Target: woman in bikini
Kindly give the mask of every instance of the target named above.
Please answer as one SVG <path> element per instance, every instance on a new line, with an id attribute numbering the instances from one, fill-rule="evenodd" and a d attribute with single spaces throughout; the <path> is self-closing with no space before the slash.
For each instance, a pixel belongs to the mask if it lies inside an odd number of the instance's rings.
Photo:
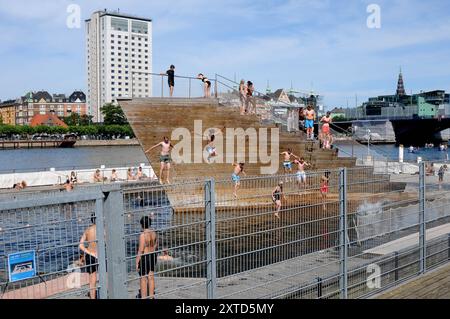
<path id="1" fill-rule="evenodd" d="M 285 197 L 283 193 L 283 182 L 279 182 L 279 183 L 272 193 L 272 199 L 276 206 L 276 210 L 275 217 L 279 219 L 280 218 L 279 214 L 281 210 L 282 206 L 282 199 L 285 199 Z"/>
<path id="2" fill-rule="evenodd" d="M 150 229 L 151 225 L 151 218 L 147 216 L 143 216 L 140 222 L 143 230 L 139 237 L 139 244 L 136 262 L 136 269 L 140 276 L 140 287 L 142 299 L 146 299 L 150 295 L 150 299 L 154 299 L 155 291 L 154 273 L 157 262 L 157 256 L 156 252 L 157 246 L 157 236 L 156 232 Z"/>
<path id="3" fill-rule="evenodd" d="M 211 96 L 210 90 L 211 88 L 211 82 L 207 77 L 200 73 L 199 75 L 198 73 L 198 79 L 200 79 L 204 84 L 204 97 L 206 98 L 210 98 Z"/>
<path id="4" fill-rule="evenodd" d="M 320 192 L 322 197 L 323 209 L 326 213 L 327 209 L 326 204 L 327 196 L 329 192 L 329 180 L 330 172 L 328 171 L 324 173 L 324 174 L 321 178 Z"/>
<path id="5" fill-rule="evenodd" d="M 332 122 L 331 113 L 329 112 L 327 112 L 326 116 L 325 116 L 319 121 L 322 123 L 323 123 L 322 127 L 322 131 L 323 145 L 326 142 L 330 134 L 330 125 Z"/>

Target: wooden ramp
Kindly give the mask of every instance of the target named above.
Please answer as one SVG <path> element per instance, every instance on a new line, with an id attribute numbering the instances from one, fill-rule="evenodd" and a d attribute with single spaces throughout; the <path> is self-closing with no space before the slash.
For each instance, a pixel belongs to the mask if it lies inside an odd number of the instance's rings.
<path id="1" fill-rule="evenodd" d="M 202 120 L 202 133 L 211 127 L 224 131 L 231 128 L 251 129 L 268 128 L 268 151 L 270 155 L 270 128 L 275 128 L 275 125 L 263 125 L 256 115 L 241 116 L 239 110 L 230 107 L 220 106 L 217 99 L 185 99 L 175 98 L 169 99 L 149 98 L 147 99 L 121 100 L 120 104 L 142 147 L 145 150 L 162 141 L 163 136 L 171 136 L 175 129 L 180 128 L 187 129 L 193 138 L 203 138 L 194 132 L 194 121 Z M 355 167 L 355 159 L 338 159 L 335 151 L 320 149 L 317 143 L 311 142 L 305 142 L 305 137 L 302 132 L 294 133 L 280 132 L 280 146 L 278 152 L 291 148 L 295 154 L 305 157 L 305 159 L 313 164 L 313 169 L 345 167 Z M 174 182 L 185 180 L 212 178 L 221 178 L 231 176 L 232 168 L 230 163 L 222 164 L 217 163 L 211 164 L 206 161 L 200 163 L 190 163 L 174 165 L 172 169 Z M 246 164 L 250 162 L 248 137 L 240 136 L 246 139 L 245 154 L 238 148 L 236 139 L 232 146 L 229 140 L 224 141 L 225 159 L 230 155 L 237 161 L 237 155 L 245 155 Z M 146 155 L 158 176 L 160 167 L 158 149 Z M 247 174 L 254 176 L 261 175 L 260 168 L 267 165 L 260 162 L 258 157 L 258 163 L 246 165 Z M 203 139 L 202 148 L 202 155 L 208 141 Z M 192 141 L 192 160 L 194 155 L 194 141 Z M 280 157 L 279 173 L 283 172 Z"/>
<path id="2" fill-rule="evenodd" d="M 147 150 L 162 141 L 164 136 L 171 137 L 176 129 L 182 129 L 191 135 L 191 159 L 190 163 L 173 164 L 171 171 L 171 183 L 196 180 L 203 181 L 209 178 L 231 180 L 231 175 L 233 171 L 231 160 L 245 159 L 247 176 L 261 176 L 261 168 L 271 165 L 260 160 L 260 154 L 256 154 L 256 162 L 250 160 L 255 154 L 250 154 L 249 138 L 243 133 L 248 129 L 255 129 L 258 134 L 262 131 L 258 129 L 267 129 L 267 147 L 266 151 L 269 156 L 272 152 L 271 129 L 276 128 L 275 124 L 264 124 L 257 115 L 240 115 L 239 110 L 235 108 L 220 105 L 217 99 L 149 98 L 145 99 L 120 100 L 120 104 L 143 150 Z M 336 150 L 322 150 L 317 142 L 306 141 L 305 134 L 301 132 L 290 133 L 280 130 L 278 147 L 273 151 L 276 155 L 278 162 L 278 171 L 271 175 L 284 174 L 282 159 L 279 154 L 289 148 L 296 154 L 312 164 L 309 170 L 335 169 L 345 167 L 355 167 L 356 158 L 339 158 Z M 208 134 L 210 127 L 223 132 L 223 163 L 210 163 L 205 159 L 207 141 L 204 135 Z M 156 149 L 146 155 L 158 178 L 160 167 L 160 150 Z M 203 190 L 199 188 L 186 191 L 192 198 L 197 197 L 201 199 L 203 195 Z M 234 139 L 225 138 L 228 129 L 242 129 Z M 174 191 L 167 191 L 173 206 L 179 202 Z M 220 187 L 225 187 L 224 192 L 228 192 L 233 186 L 221 184 L 216 186 L 216 190 L 220 193 Z M 251 186 L 252 194 L 259 194 L 257 183 Z M 237 144 L 238 139 L 245 140 L 244 147 L 238 148 Z M 366 179 L 373 174 L 373 169 L 367 168 Z M 222 138 L 217 138 L 216 145 L 219 150 Z M 196 121 L 200 121 L 202 128 L 198 129 Z M 199 157 L 201 161 L 194 161 L 194 155 Z M 174 146 L 181 142 L 173 140 Z"/>

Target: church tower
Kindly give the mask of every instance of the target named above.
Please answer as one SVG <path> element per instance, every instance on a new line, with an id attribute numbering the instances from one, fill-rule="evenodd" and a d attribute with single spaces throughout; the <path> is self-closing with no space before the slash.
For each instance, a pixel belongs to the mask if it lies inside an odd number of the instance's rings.
<path id="1" fill-rule="evenodd" d="M 406 95 L 404 84 L 402 73 L 402 70 L 400 69 L 399 77 L 398 79 L 397 90 L 396 95 L 400 97 Z"/>

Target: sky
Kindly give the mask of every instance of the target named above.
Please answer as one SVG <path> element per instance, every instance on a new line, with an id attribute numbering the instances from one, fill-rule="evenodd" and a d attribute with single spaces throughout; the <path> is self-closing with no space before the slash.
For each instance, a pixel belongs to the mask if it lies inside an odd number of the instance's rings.
<path id="1" fill-rule="evenodd" d="M 259 91 L 265 91 L 268 80 L 272 89 L 293 87 L 297 90 L 322 94 L 326 108 L 354 106 L 372 96 L 394 93 L 400 67 L 402 67 L 407 93 L 423 90 L 442 89 L 450 91 L 450 2 L 446 0 L 338 0 L 240 0 L 129 0 L 125 1 L 71 0 L 0 0 L 0 65 L 2 72 L 0 79 L 0 99 L 5 100 L 24 95 L 28 91 L 46 90 L 52 93 L 70 93 L 77 89 L 86 90 L 85 28 L 84 22 L 94 11 L 108 9 L 153 19 L 153 71 L 158 73 L 166 70 L 170 64 L 176 64 L 178 75 L 195 75 L 201 72 L 213 78 L 216 73 L 232 78 L 252 80 Z M 70 14 L 66 9 L 73 4 L 80 6 L 81 28 L 69 28 L 66 23 Z M 380 7 L 381 28 L 369 28 L 367 22 L 372 13 L 366 10 L 371 3 Z"/>

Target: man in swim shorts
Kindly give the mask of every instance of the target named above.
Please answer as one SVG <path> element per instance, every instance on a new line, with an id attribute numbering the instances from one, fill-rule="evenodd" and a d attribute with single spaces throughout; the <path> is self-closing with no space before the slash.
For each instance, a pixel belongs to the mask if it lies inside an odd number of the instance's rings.
<path id="1" fill-rule="evenodd" d="M 170 183 L 170 171 L 172 159 L 171 158 L 170 153 L 173 147 L 168 137 L 164 137 L 163 141 L 152 147 L 144 153 L 148 153 L 157 147 L 161 147 L 162 148 L 160 156 L 160 183 L 163 184 L 163 176 L 165 170 L 167 175 L 166 180 L 169 185 Z"/>
<path id="2" fill-rule="evenodd" d="M 303 159 L 305 158 L 300 158 L 300 160 L 295 160 L 294 162 L 297 166 L 298 164 L 298 170 L 296 174 L 297 178 L 297 183 L 300 185 L 298 186 L 305 185 L 306 187 L 306 176 L 305 167 L 310 166 L 312 166 Z"/>
<path id="3" fill-rule="evenodd" d="M 85 263 L 85 270 L 89 275 L 89 285 L 90 291 L 89 293 L 90 299 L 96 299 L 97 297 L 96 286 L 97 282 L 98 260 L 97 252 L 96 231 L 96 219 L 95 214 L 92 214 L 91 219 L 92 225 L 88 227 L 81 237 L 79 247 L 81 251 L 84 255 Z"/>
<path id="4" fill-rule="evenodd" d="M 280 155 L 284 156 L 283 166 L 284 168 L 284 173 L 287 174 L 292 172 L 292 165 L 291 158 L 297 159 L 297 156 L 293 154 L 291 149 L 289 148 L 288 150 L 280 154 Z"/>
<path id="5" fill-rule="evenodd" d="M 150 299 L 154 299 L 155 291 L 154 273 L 157 262 L 157 255 L 156 251 L 157 247 L 157 235 L 155 231 L 151 229 L 152 220 L 147 215 L 141 218 L 140 224 L 143 230 L 139 237 L 139 244 L 136 262 L 136 269 L 140 276 L 140 286 L 141 298 L 146 299 L 149 295 Z"/>
<path id="6" fill-rule="evenodd" d="M 304 113 L 305 119 L 305 127 L 307 130 L 307 139 L 312 140 L 314 140 L 314 122 L 316 118 L 316 115 L 314 110 L 311 105 L 308 105 L 308 106 Z"/>

